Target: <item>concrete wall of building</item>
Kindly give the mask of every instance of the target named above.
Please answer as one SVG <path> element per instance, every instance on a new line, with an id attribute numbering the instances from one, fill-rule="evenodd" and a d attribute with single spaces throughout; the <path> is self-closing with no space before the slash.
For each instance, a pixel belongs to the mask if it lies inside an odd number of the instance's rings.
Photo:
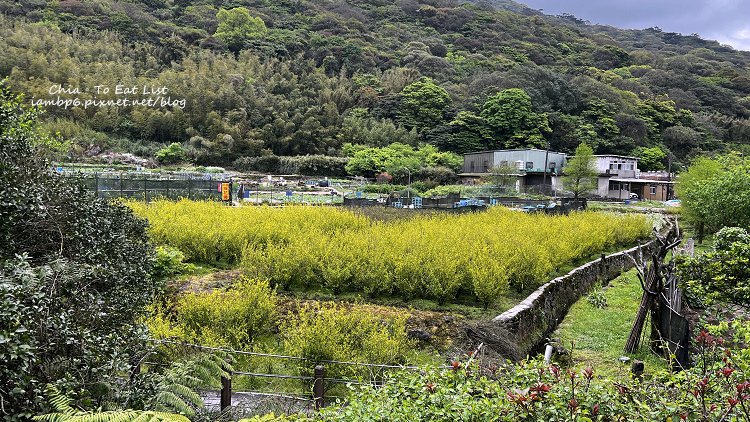
<path id="1" fill-rule="evenodd" d="M 637 174 L 637 160 L 633 158 L 614 155 L 599 155 L 595 157 L 596 168 L 600 174 L 607 174 L 623 178 L 635 178 Z"/>
<path id="2" fill-rule="evenodd" d="M 483 152 L 464 154 L 464 163 L 462 171 L 464 173 L 487 173 L 496 165 L 494 161 L 494 153 L 491 151 L 487 151 Z"/>
<path id="3" fill-rule="evenodd" d="M 631 192 L 634 192 L 640 194 L 636 184 L 629 185 L 627 182 L 618 183 L 620 182 L 614 182 L 619 189 L 611 189 L 611 177 L 605 176 L 600 176 L 598 179 L 596 194 L 601 197 L 626 200 L 626 199 L 630 199 Z"/>
<path id="4" fill-rule="evenodd" d="M 530 149 L 528 150 L 505 150 L 495 151 L 493 160 L 496 165 L 509 164 L 521 170 L 532 172 L 543 172 L 546 157 L 548 168 L 553 169 L 555 173 L 559 173 L 567 162 L 565 154 L 554 152 L 547 153 L 545 150 Z"/>
<path id="5" fill-rule="evenodd" d="M 598 177 L 597 182 L 597 188 L 596 195 L 602 197 L 606 197 L 608 196 L 609 188 L 609 177 Z"/>

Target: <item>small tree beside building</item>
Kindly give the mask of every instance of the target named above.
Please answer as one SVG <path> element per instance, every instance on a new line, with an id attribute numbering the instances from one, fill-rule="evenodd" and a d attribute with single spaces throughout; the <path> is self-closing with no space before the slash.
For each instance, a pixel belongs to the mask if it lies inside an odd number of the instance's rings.
<path id="1" fill-rule="evenodd" d="M 574 194 L 575 199 L 578 199 L 580 195 L 591 191 L 596 188 L 598 172 L 595 166 L 595 158 L 593 154 L 593 149 L 583 141 L 576 149 L 575 154 L 568 162 L 564 170 L 565 174 L 562 179 L 564 187 Z"/>
<path id="2" fill-rule="evenodd" d="M 491 168 L 489 179 L 495 189 L 499 192 L 504 193 L 515 192 L 516 188 L 515 187 L 518 176 L 518 171 L 512 164 L 504 163 Z"/>

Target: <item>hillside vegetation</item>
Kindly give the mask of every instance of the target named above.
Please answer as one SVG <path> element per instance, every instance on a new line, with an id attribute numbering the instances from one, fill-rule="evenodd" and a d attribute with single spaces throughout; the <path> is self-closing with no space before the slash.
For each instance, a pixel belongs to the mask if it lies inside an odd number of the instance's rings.
<path id="1" fill-rule="evenodd" d="M 237 158 L 316 154 L 341 155 L 345 143 L 378 146 L 397 141 L 409 145 L 429 143 L 444 151 L 462 152 L 489 148 L 550 145 L 551 149 L 569 152 L 584 139 L 600 153 L 634 154 L 652 158 L 642 165 L 652 170 L 664 167 L 670 157 L 675 165 L 706 151 L 743 148 L 750 139 L 750 55 L 694 36 L 683 36 L 654 28 L 639 31 L 589 25 L 571 16 L 550 17 L 512 3 L 399 0 L 395 1 L 229 1 L 103 0 L 83 1 L 1 0 L 0 5 L 0 76 L 9 76 L 12 88 L 36 98 L 50 98 L 49 86 L 80 87 L 82 99 L 92 99 L 96 84 L 113 87 L 109 95 L 95 95 L 100 99 L 113 98 L 114 85 L 167 87 L 171 99 L 185 99 L 185 107 L 68 108 L 48 107 L 46 128 L 71 140 L 74 159 L 108 150 L 130 151 L 148 157 L 172 142 L 180 143 L 197 164 L 231 165 Z"/>

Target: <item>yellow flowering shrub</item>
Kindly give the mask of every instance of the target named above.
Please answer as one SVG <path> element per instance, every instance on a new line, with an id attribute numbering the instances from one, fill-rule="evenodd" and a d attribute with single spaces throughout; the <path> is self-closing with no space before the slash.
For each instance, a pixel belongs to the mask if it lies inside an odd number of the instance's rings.
<path id="1" fill-rule="evenodd" d="M 322 287 L 337 293 L 351 291 L 370 295 L 396 295 L 406 298 L 427 298 L 446 303 L 465 293 L 473 294 L 485 306 L 502 296 L 510 286 L 520 290 L 537 286 L 565 266 L 618 245 L 627 245 L 649 236 L 651 225 L 645 216 L 589 212 L 574 213 L 567 216 L 549 216 L 541 214 L 527 214 L 496 206 L 485 212 L 466 214 L 437 213 L 399 220 L 375 221 L 341 208 L 325 207 L 229 207 L 219 203 L 184 201 L 176 202 L 156 201 L 149 204 L 129 203 L 136 213 L 149 219 L 151 236 L 154 242 L 178 247 L 190 260 L 240 262 L 249 276 L 270 281 L 272 286 L 309 288 Z"/>

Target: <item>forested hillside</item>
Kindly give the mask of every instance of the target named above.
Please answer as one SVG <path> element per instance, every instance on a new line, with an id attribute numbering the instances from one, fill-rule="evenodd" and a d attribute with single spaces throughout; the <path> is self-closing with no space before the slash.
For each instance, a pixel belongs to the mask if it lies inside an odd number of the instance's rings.
<path id="1" fill-rule="evenodd" d="M 181 142 L 195 163 L 228 166 L 241 157 L 305 155 L 309 154 L 344 155 L 344 143 L 381 146 L 396 142 L 415 146 L 424 142 L 457 153 L 488 148 L 549 145 L 552 150 L 571 152 L 580 141 L 589 141 L 598 153 L 636 154 L 645 158 L 642 168 L 662 169 L 670 158 L 676 165 L 706 151 L 747 148 L 750 138 L 750 52 L 736 51 L 712 41 L 651 29 L 636 31 L 589 25 L 571 16 L 550 17 L 511 2 L 459 2 L 448 0 L 351 1 L 263 0 L 122 0 L 0 1 L 0 76 L 8 76 L 11 88 L 35 98 L 50 98 L 50 86 L 80 87 L 79 98 L 113 98 L 114 93 L 95 95 L 94 85 L 167 87 L 170 98 L 185 99 L 185 107 L 48 107 L 46 128 L 72 141 L 71 155 L 80 158 L 108 150 L 129 151 L 148 158 L 167 144 Z"/>

